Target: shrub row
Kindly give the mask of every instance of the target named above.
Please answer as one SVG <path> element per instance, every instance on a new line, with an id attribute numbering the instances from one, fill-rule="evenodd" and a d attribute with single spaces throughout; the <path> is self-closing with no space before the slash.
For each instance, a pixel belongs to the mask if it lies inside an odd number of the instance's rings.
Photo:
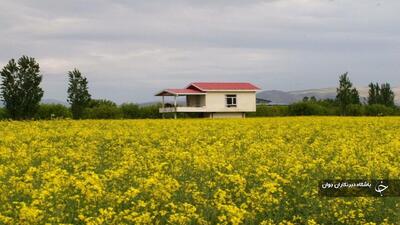
<path id="1" fill-rule="evenodd" d="M 161 114 L 159 112 L 159 105 L 140 106 L 136 104 L 130 103 L 125 103 L 119 106 L 115 104 L 101 104 L 87 108 L 84 113 L 84 118 L 87 119 L 135 119 L 156 118 L 161 118 Z"/>
<path id="2" fill-rule="evenodd" d="M 110 101 L 102 100 L 98 100 L 94 102 L 85 110 L 83 119 L 134 119 L 157 118 L 161 118 L 162 115 L 158 112 L 160 105 L 155 105 L 141 106 L 131 103 L 125 103 L 119 106 Z M 261 105 L 257 106 L 256 112 L 248 113 L 247 117 L 265 117 L 288 116 L 328 115 L 340 115 L 340 111 L 338 106 L 324 102 L 300 102 L 285 106 L 275 106 Z M 351 116 L 383 116 L 400 115 L 400 109 L 377 104 L 372 105 L 349 105 L 346 110 L 346 115 Z M 41 104 L 37 113 L 34 119 L 42 119 L 46 120 L 51 119 L 58 119 L 73 118 L 69 107 L 59 104 Z M 200 115 L 192 114 L 179 113 L 178 118 L 184 118 L 197 117 Z M 0 120 L 8 118 L 6 110 L 4 108 L 0 108 Z M 167 118 L 174 115 L 166 115 Z"/>
<path id="3" fill-rule="evenodd" d="M 333 104 L 328 104 L 325 102 L 299 102 L 286 106 L 273 106 L 263 105 L 257 106 L 257 111 L 253 113 L 246 114 L 250 117 L 279 116 L 297 116 L 320 115 L 341 115 L 339 107 Z M 377 104 L 371 105 L 358 105 L 354 104 L 347 107 L 345 111 L 347 116 L 389 116 L 400 115 L 400 109 L 396 107 L 388 107 L 384 105 Z"/>
<path id="4" fill-rule="evenodd" d="M 108 102 L 102 102 L 98 104 L 96 103 L 90 105 L 84 112 L 82 119 L 134 119 L 157 118 L 161 118 L 161 114 L 159 112 L 159 105 L 140 106 L 135 104 L 130 103 L 122 104 L 121 106 L 117 106 L 115 103 L 111 104 Z M 69 107 L 61 104 L 41 104 L 38 111 L 35 116 L 35 119 L 42 120 L 57 119 L 61 119 L 72 118 L 72 114 Z M 4 108 L 0 108 L 0 120 L 8 119 L 7 113 Z"/>

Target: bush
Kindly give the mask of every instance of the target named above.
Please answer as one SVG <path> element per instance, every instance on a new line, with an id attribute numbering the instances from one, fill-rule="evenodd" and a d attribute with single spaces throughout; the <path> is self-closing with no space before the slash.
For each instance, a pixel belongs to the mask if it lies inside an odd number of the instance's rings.
<path id="1" fill-rule="evenodd" d="M 367 105 L 366 108 L 366 115 L 369 116 L 383 116 L 394 115 L 398 112 L 394 108 L 385 106 L 386 105 L 377 104 L 373 104 L 371 105 Z"/>
<path id="2" fill-rule="evenodd" d="M 152 105 L 144 106 L 140 107 L 140 118 L 160 118 L 162 117 L 161 113 L 159 113 L 160 104 L 154 104 L 156 105 Z"/>
<path id="3" fill-rule="evenodd" d="M 87 119 L 119 119 L 123 117 L 122 113 L 118 107 L 114 107 L 105 105 L 101 105 L 93 108 L 89 108 L 85 109 L 84 114 L 84 118 Z"/>
<path id="4" fill-rule="evenodd" d="M 120 108 L 123 115 L 123 118 L 132 119 L 139 118 L 141 117 L 141 113 L 140 108 L 137 104 L 129 103 L 125 103 L 121 105 Z"/>
<path id="5" fill-rule="evenodd" d="M 117 105 L 117 104 L 109 100 L 91 100 L 89 104 L 89 107 L 85 109 L 84 114 L 84 118 L 89 119 L 119 119 L 123 117 L 123 114 L 121 110 Z"/>
<path id="6" fill-rule="evenodd" d="M 8 118 L 7 112 L 5 108 L 0 108 L 0 120 L 3 120 Z"/>
<path id="7" fill-rule="evenodd" d="M 361 116 L 365 115 L 365 106 L 357 104 L 351 104 L 347 106 L 346 111 L 346 115 L 351 116 Z"/>
<path id="8" fill-rule="evenodd" d="M 71 118 L 72 116 L 71 112 L 68 107 L 65 106 L 61 104 L 40 104 L 38 111 L 35 116 L 36 119 L 52 119 L 61 118 L 59 119 L 66 118 Z"/>
<path id="9" fill-rule="evenodd" d="M 289 114 L 294 116 L 301 115 L 329 115 L 329 111 L 327 108 L 317 104 L 318 103 L 312 102 L 298 102 L 296 103 L 290 104 L 288 108 Z"/>
<path id="10" fill-rule="evenodd" d="M 288 106 L 276 106 L 262 105 L 258 105 L 256 108 L 256 112 L 247 113 L 247 116 L 250 117 L 270 117 L 281 116 L 285 116 L 289 115 Z"/>

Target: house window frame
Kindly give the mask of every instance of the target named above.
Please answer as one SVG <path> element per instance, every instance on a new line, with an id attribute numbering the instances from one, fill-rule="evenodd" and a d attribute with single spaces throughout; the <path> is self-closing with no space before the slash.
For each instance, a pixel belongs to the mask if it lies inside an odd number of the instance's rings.
<path id="1" fill-rule="evenodd" d="M 234 108 L 237 107 L 237 95 L 235 94 L 226 94 L 225 97 L 225 103 L 226 107 L 230 108 Z M 230 100 L 230 103 L 227 102 Z"/>

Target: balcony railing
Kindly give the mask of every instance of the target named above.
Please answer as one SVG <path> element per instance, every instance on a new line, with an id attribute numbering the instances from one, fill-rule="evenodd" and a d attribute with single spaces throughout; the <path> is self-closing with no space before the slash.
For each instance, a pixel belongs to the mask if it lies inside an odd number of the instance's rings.
<path id="1" fill-rule="evenodd" d="M 205 106 L 199 107 L 192 107 L 182 106 L 179 106 L 175 107 L 168 107 L 160 108 L 159 111 L 161 113 L 178 112 L 206 112 L 206 108 Z"/>

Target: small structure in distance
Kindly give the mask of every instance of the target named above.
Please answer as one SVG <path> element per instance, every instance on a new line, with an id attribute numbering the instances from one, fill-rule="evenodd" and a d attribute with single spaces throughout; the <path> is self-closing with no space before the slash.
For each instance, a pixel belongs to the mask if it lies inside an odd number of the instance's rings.
<path id="1" fill-rule="evenodd" d="M 239 82 L 195 82 L 190 84 L 185 89 L 165 89 L 155 95 L 158 96 L 162 96 L 162 106 L 159 110 L 160 113 L 174 113 L 174 117 L 176 118 L 178 112 L 193 113 L 200 113 L 201 117 L 218 118 L 224 118 L 228 117 L 237 118 L 244 118 L 246 112 L 256 112 L 256 92 L 261 89 L 251 83 Z M 174 103 L 172 107 L 166 107 L 165 100 L 165 96 L 174 96 Z M 186 106 L 177 106 L 177 97 L 182 96 L 186 97 Z"/>

